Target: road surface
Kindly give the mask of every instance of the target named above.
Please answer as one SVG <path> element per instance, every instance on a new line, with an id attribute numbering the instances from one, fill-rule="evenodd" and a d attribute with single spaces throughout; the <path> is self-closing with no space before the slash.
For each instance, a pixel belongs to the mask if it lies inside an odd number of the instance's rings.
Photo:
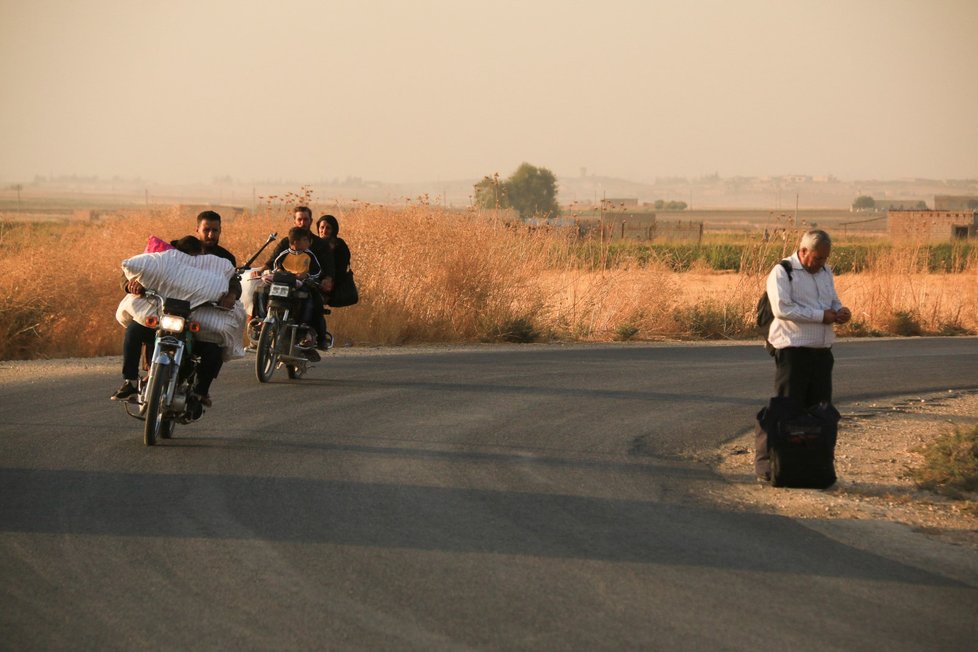
<path id="1" fill-rule="evenodd" d="M 476 347 L 369 355 L 340 350 L 295 382 L 281 372 L 266 386 L 255 381 L 252 358 L 227 364 L 214 388 L 215 406 L 196 424 L 176 427 L 175 438 L 151 449 L 142 446 L 141 425 L 106 398 L 118 385 L 118 358 L 39 366 L 4 374 L 0 390 L 0 635 L 6 649 L 431 649 L 974 650 L 978 634 L 978 556 L 959 549 L 956 568 L 937 563 L 937 544 L 922 534 L 913 555 L 886 545 L 893 530 L 880 523 L 813 523 L 725 508 L 708 500 L 725 482 L 687 455 L 745 432 L 770 391 L 774 364 L 758 345 L 625 345 Z M 951 338 L 846 342 L 836 345 L 835 398 L 839 407 L 871 397 L 978 387 L 978 339 Z"/>

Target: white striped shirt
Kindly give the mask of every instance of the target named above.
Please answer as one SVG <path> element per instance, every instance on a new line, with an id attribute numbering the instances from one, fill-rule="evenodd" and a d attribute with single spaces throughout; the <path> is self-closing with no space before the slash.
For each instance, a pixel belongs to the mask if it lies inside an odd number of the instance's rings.
<path id="1" fill-rule="evenodd" d="M 781 264 L 775 266 L 767 280 L 767 292 L 775 318 L 769 327 L 768 340 L 775 349 L 793 347 L 829 348 L 835 340 L 833 325 L 821 323 L 825 310 L 839 310 L 842 306 L 835 289 L 832 271 L 826 266 L 813 275 L 803 268 L 796 252 L 789 259 L 792 269 L 791 280 Z"/>

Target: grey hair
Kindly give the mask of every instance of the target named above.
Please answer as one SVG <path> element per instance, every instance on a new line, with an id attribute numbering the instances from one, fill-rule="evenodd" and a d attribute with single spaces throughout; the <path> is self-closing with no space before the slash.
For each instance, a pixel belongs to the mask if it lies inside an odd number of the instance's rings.
<path id="1" fill-rule="evenodd" d="M 823 230 L 818 229 L 814 229 L 806 232 L 802 237 L 799 245 L 799 249 L 803 249 L 810 250 L 819 249 L 823 247 L 831 247 L 832 242 L 828 233 Z"/>

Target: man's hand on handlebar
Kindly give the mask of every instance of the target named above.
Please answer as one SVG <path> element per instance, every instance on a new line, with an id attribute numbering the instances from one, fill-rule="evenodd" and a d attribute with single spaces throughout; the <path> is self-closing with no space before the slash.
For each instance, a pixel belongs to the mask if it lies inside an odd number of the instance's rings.
<path id="1" fill-rule="evenodd" d="M 126 290 L 128 294 L 143 295 L 145 292 L 145 288 L 137 279 L 132 279 L 127 282 L 126 286 Z"/>

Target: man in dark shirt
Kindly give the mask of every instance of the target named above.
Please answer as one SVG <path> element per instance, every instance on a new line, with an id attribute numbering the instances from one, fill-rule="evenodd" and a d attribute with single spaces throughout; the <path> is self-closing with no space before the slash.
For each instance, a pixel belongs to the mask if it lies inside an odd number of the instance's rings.
<path id="1" fill-rule="evenodd" d="M 335 274 L 333 256 L 325 241 L 313 232 L 309 249 L 315 254 L 322 270 L 322 277 L 329 277 L 330 283 L 328 288 L 319 288 L 327 293 L 332 287 L 331 282 Z M 294 209 L 293 216 L 294 226 L 312 231 L 312 210 L 305 206 L 299 206 Z M 289 249 L 289 237 L 284 237 L 277 243 L 276 247 L 262 268 L 264 270 L 273 269 L 275 259 L 283 252 Z"/>
<path id="2" fill-rule="evenodd" d="M 126 337 L 124 342 L 123 371 L 124 381 L 120 389 L 110 397 L 114 400 L 129 400 L 138 393 L 138 362 L 140 349 L 144 346 L 148 349 L 152 349 L 155 331 L 133 321 L 127 328 Z M 212 403 L 209 393 L 210 384 L 218 375 L 223 365 L 223 355 L 220 345 L 210 342 L 197 341 L 196 347 L 201 359 L 197 372 L 197 381 L 193 391 L 199 395 L 202 404 L 210 408 Z M 202 246 L 202 254 L 216 255 L 227 260 L 237 267 L 235 255 L 219 245 L 221 230 L 221 217 L 217 212 L 208 210 L 198 214 L 196 235 Z M 240 281 L 235 275 L 229 282 L 228 290 L 216 303 L 229 310 L 240 297 L 242 290 Z M 125 285 L 126 291 L 132 294 L 143 294 L 144 288 L 137 280 L 130 280 Z"/>
<path id="3" fill-rule="evenodd" d="M 332 290 L 335 273 L 335 267 L 333 254 L 326 241 L 313 233 L 309 249 L 316 257 L 321 269 L 319 292 L 312 292 L 313 309 L 317 316 L 314 325 L 317 335 L 317 348 L 325 349 L 328 343 L 325 330 L 325 323 L 321 317 L 324 308 L 323 295 L 328 293 Z M 306 229 L 311 231 L 312 219 L 312 210 L 305 206 L 297 206 L 293 212 L 294 226 Z M 266 270 L 273 269 L 276 258 L 285 251 L 289 249 L 289 239 L 286 237 L 281 239 L 262 269 Z M 252 341 L 257 341 L 260 324 L 260 320 L 252 319 Z M 260 307 L 255 310 L 264 313 L 264 304 L 263 297 L 256 296 L 255 305 Z"/>
<path id="4" fill-rule="evenodd" d="M 219 245 L 221 230 L 221 217 L 217 212 L 208 210 L 198 214 L 196 235 L 203 245 L 203 253 L 214 255 L 230 261 L 234 267 L 237 267 L 236 258 L 231 252 Z M 233 277 L 229 285 L 228 292 L 219 299 L 217 303 L 221 306 L 229 309 L 233 307 L 235 301 L 240 298 L 242 290 L 240 280 Z"/>

